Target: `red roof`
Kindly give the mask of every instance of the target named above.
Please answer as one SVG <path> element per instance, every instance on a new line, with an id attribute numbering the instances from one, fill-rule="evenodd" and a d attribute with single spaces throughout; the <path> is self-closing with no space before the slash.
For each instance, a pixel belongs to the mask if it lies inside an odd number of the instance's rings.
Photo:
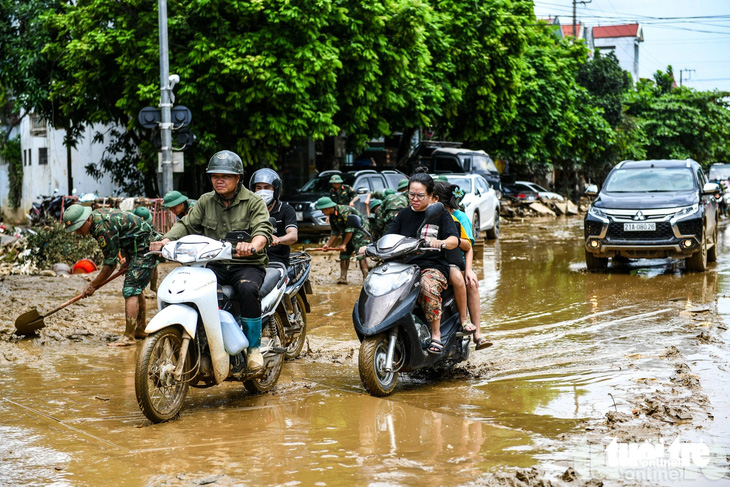
<path id="1" fill-rule="evenodd" d="M 631 24 L 607 26 L 603 26 L 593 27 L 593 38 L 607 38 L 630 37 L 637 37 L 639 32 L 639 23 Z"/>
<path id="2" fill-rule="evenodd" d="M 570 25 L 561 25 L 561 29 L 562 31 L 563 37 L 572 37 L 573 35 L 573 24 L 568 24 Z M 581 38 L 581 28 L 582 24 L 580 23 L 575 25 L 575 30 L 577 38 Z"/>

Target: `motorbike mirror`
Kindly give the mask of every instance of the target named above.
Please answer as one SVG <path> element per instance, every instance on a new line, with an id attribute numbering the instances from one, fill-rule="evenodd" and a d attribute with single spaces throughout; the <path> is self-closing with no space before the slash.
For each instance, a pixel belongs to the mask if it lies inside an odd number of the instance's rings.
<path id="1" fill-rule="evenodd" d="M 428 206 L 424 212 L 425 213 L 423 222 L 421 224 L 417 232 L 417 235 L 420 235 L 422 230 L 425 225 L 433 222 L 439 219 L 445 210 L 444 206 L 441 202 L 437 202 Z"/>

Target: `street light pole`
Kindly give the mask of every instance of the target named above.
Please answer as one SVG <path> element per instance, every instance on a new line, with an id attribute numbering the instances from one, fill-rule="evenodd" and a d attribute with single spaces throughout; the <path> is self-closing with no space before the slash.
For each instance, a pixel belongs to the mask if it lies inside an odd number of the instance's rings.
<path id="1" fill-rule="evenodd" d="M 160 53 L 160 71 L 161 93 L 160 99 L 161 119 L 160 127 L 161 133 L 162 175 L 162 194 L 164 195 L 173 189 L 172 178 L 172 131 L 171 114 L 172 100 L 169 73 L 168 39 L 167 24 L 167 0 L 158 0 L 159 37 Z"/>

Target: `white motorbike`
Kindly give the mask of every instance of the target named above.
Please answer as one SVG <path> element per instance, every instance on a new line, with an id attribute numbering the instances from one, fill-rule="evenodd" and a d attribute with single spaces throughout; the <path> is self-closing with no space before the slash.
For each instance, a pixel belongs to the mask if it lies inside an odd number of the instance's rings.
<path id="1" fill-rule="evenodd" d="M 267 392 L 275 386 L 281 371 L 286 351 L 282 321 L 276 311 L 284 295 L 287 282 L 287 269 L 281 264 L 269 264 L 260 292 L 262 311 L 262 334 L 260 350 L 264 358 L 264 367 L 253 372 L 248 369 L 246 364 L 248 341 L 233 317 L 227 310 L 238 305 L 232 286 L 219 286 L 214 272 L 206 267 L 207 263 L 231 259 L 235 248 L 230 241 L 221 241 L 197 235 L 189 235 L 165 245 L 160 253 L 164 259 L 181 263 L 182 267 L 175 268 L 162 282 L 157 291 L 158 313 L 150 320 L 144 332 L 148 333 L 137 361 L 135 377 L 135 390 L 138 403 L 145 416 L 155 423 L 169 420 L 175 417 L 181 409 L 189 386 L 206 388 L 230 380 L 242 381 L 247 390 L 253 393 Z"/>

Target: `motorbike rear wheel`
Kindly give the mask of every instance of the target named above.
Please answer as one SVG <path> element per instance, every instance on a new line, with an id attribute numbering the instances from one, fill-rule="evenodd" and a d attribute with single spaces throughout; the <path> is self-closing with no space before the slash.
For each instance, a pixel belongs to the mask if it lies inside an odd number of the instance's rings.
<path id="1" fill-rule="evenodd" d="M 300 354 L 305 342 L 307 329 L 306 330 L 307 322 L 307 318 L 304 301 L 300 294 L 297 293 L 292 301 L 293 310 L 295 316 L 300 316 L 300 321 L 301 329 L 297 336 L 293 338 L 291 342 L 289 342 L 285 355 L 286 359 L 294 359 Z"/>
<path id="2" fill-rule="evenodd" d="M 366 390 L 373 396 L 380 397 L 384 397 L 390 395 L 395 388 L 398 378 L 398 372 L 387 372 L 383 370 L 387 357 L 389 337 L 387 333 L 380 334 L 366 338 L 362 341 L 358 361 L 358 365 L 361 381 Z"/>
<path id="3" fill-rule="evenodd" d="M 245 388 L 252 394 L 259 394 L 267 392 L 274 388 L 278 380 L 283 366 L 284 358 L 282 353 L 274 352 L 266 352 L 266 348 L 282 348 L 283 344 L 284 334 L 282 320 L 277 313 L 274 313 L 266 326 L 262 329 L 262 344 L 261 349 L 264 354 L 264 366 L 266 369 L 263 374 L 249 380 L 244 381 Z"/>
<path id="4" fill-rule="evenodd" d="M 175 380 L 173 373 L 181 360 L 185 361 L 183 368 L 186 372 L 190 370 L 190 356 L 180 357 L 182 338 L 180 330 L 172 327 L 167 327 L 148 336 L 145 340 L 137 362 L 135 377 L 135 389 L 137 400 L 141 410 L 148 419 L 155 423 L 165 422 L 177 416 L 182 407 L 189 386 L 184 373 L 181 381 Z"/>

